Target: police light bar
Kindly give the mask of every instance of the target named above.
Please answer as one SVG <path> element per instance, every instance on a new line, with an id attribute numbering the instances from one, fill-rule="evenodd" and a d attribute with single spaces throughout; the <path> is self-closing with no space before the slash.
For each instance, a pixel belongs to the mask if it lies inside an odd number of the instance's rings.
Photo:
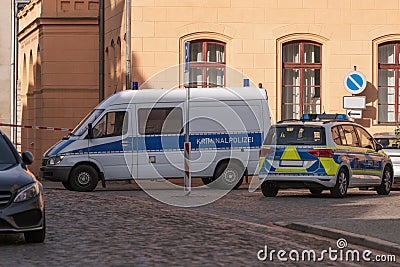
<path id="1" fill-rule="evenodd" d="M 349 117 L 345 114 L 303 114 L 300 120 L 305 121 L 312 121 L 329 120 L 349 120 Z"/>

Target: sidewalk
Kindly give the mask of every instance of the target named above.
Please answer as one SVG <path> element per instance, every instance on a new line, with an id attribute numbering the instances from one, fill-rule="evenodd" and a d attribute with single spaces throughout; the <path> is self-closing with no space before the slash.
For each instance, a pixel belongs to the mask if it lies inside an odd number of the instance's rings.
<path id="1" fill-rule="evenodd" d="M 313 224 L 297 222 L 277 222 L 275 225 L 303 232 L 317 235 L 337 240 L 343 238 L 349 243 L 363 246 L 393 254 L 400 256 L 400 234 L 398 230 L 400 223 L 400 219 L 392 220 L 367 220 L 356 219 L 352 220 L 347 220 L 340 222 L 332 221 L 334 222 L 324 222 L 326 223 L 317 222 Z"/>

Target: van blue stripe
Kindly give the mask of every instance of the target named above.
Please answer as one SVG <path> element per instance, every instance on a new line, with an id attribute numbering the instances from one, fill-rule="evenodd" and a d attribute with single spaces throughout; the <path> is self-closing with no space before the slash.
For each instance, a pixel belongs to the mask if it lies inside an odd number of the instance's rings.
<path id="1" fill-rule="evenodd" d="M 122 140 L 98 145 L 87 148 L 87 147 L 63 153 L 64 154 L 79 154 L 86 153 L 90 150 L 91 153 L 105 153 L 135 151 L 153 151 L 176 150 L 183 150 L 184 147 L 185 135 L 171 135 L 163 136 L 156 135 L 152 136 L 147 136 L 127 138 L 123 141 L 131 144 L 124 147 L 122 145 Z M 261 146 L 263 139 L 263 133 L 236 133 L 234 134 L 208 134 L 190 135 L 190 140 L 193 150 L 206 149 L 220 149 L 243 148 L 258 148 Z"/>
<path id="2" fill-rule="evenodd" d="M 73 140 L 61 140 L 48 151 L 45 156 L 47 157 L 51 156 L 56 155 L 66 147 L 75 141 Z"/>

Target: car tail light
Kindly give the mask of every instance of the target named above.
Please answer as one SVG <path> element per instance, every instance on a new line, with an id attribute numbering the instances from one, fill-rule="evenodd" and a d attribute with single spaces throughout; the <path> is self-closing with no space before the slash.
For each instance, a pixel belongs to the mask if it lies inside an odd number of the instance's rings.
<path id="1" fill-rule="evenodd" d="M 275 152 L 274 151 L 274 150 L 263 148 L 261 148 L 260 151 L 260 157 L 265 157 Z"/>
<path id="2" fill-rule="evenodd" d="M 308 153 L 316 157 L 324 157 L 333 158 L 334 154 L 333 150 L 329 149 L 316 149 L 314 150 L 309 150 Z"/>

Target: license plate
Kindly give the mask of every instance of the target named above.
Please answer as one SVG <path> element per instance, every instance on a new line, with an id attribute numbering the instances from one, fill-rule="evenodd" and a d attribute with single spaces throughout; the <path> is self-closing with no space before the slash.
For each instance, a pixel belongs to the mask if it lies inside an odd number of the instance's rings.
<path id="1" fill-rule="evenodd" d="M 285 167 L 303 167 L 303 161 L 281 161 L 280 164 L 280 166 Z"/>

